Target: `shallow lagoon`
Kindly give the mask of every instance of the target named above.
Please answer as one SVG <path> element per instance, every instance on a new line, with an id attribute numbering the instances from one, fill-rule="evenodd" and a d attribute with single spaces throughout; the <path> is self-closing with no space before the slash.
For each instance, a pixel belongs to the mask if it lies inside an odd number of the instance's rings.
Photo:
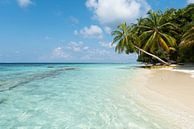
<path id="1" fill-rule="evenodd" d="M 171 128 L 166 123 L 152 116 L 147 109 L 142 106 L 143 105 L 131 98 L 127 89 L 133 89 L 135 86 L 129 81 L 134 77 L 140 75 L 137 69 L 128 64 L 1 64 L 0 69 L 0 128 L 9 129 L 15 128 L 24 129 L 47 129 L 51 128 L 68 129 L 165 129 Z"/>

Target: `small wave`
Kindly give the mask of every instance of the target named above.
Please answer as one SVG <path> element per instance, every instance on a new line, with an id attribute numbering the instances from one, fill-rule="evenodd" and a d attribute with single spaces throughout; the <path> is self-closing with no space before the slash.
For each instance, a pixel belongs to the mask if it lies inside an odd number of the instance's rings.
<path id="1" fill-rule="evenodd" d="M 182 69 L 171 69 L 174 71 L 186 73 L 190 74 L 193 79 L 194 77 L 194 70 L 190 70 Z"/>
<path id="2" fill-rule="evenodd" d="M 162 68 L 162 69 L 167 70 L 178 72 L 186 73 L 191 75 L 192 78 L 194 78 L 194 67 L 193 66 L 191 67 L 177 67 L 173 68 L 173 67 L 166 68 Z"/>

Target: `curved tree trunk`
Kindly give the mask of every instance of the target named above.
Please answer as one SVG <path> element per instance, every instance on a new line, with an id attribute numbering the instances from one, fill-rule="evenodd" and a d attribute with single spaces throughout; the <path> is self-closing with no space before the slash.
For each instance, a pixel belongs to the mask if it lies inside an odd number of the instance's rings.
<path id="1" fill-rule="evenodd" d="M 171 65 L 169 63 L 163 60 L 157 56 L 150 53 L 140 48 L 135 45 L 134 46 L 135 48 L 144 53 L 160 61 L 160 62 L 165 64 L 166 65 Z"/>

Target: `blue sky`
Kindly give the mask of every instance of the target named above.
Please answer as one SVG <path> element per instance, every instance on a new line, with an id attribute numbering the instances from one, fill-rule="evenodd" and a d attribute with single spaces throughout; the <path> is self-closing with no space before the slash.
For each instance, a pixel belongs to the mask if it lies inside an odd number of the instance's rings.
<path id="1" fill-rule="evenodd" d="M 116 62 L 120 63 L 129 62 L 135 62 L 137 56 L 133 55 L 117 54 L 114 51 L 114 46 L 110 45 L 112 38 L 110 34 L 111 30 L 119 23 L 125 21 L 129 23 L 134 22 L 138 17 L 146 15 L 147 10 L 151 9 L 156 10 L 160 9 L 164 10 L 167 8 L 180 8 L 184 7 L 189 3 L 194 2 L 194 0 L 0 0 L 0 62 Z"/>

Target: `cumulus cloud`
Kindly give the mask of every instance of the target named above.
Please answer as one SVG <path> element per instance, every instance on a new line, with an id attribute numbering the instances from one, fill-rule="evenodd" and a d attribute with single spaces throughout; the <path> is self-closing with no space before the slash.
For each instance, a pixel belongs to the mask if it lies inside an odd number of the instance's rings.
<path id="1" fill-rule="evenodd" d="M 28 7 L 31 3 L 32 5 L 32 1 L 30 0 L 17 0 L 19 6 L 23 8 Z"/>
<path id="2" fill-rule="evenodd" d="M 75 30 L 74 33 L 76 35 L 80 35 L 86 38 L 102 38 L 103 36 L 103 31 L 99 26 L 95 25 L 92 25 L 88 27 L 85 27 L 82 29 L 78 31 L 79 30 Z"/>
<path id="3" fill-rule="evenodd" d="M 194 0 L 187 0 L 187 3 L 191 4 L 189 3 L 194 3 Z"/>
<path id="4" fill-rule="evenodd" d="M 54 48 L 52 52 L 52 58 L 61 58 L 65 59 L 69 57 L 69 55 L 65 53 L 65 52 L 64 48 L 60 47 L 56 47 L 58 48 Z"/>
<path id="5" fill-rule="evenodd" d="M 89 47 L 86 46 L 82 43 L 84 42 L 79 41 L 81 42 L 77 42 L 71 41 L 68 45 L 67 49 L 68 48 L 70 50 L 74 51 L 75 52 L 79 52 L 83 50 L 87 50 Z"/>
<path id="6" fill-rule="evenodd" d="M 93 11 L 94 15 L 94 19 L 95 18 L 99 20 L 101 24 L 114 25 L 124 21 L 129 22 L 134 22 L 137 18 L 141 16 L 145 16 L 148 10 L 151 9 L 150 5 L 145 1 L 147 0 L 87 0 L 86 2 L 86 6 Z"/>

